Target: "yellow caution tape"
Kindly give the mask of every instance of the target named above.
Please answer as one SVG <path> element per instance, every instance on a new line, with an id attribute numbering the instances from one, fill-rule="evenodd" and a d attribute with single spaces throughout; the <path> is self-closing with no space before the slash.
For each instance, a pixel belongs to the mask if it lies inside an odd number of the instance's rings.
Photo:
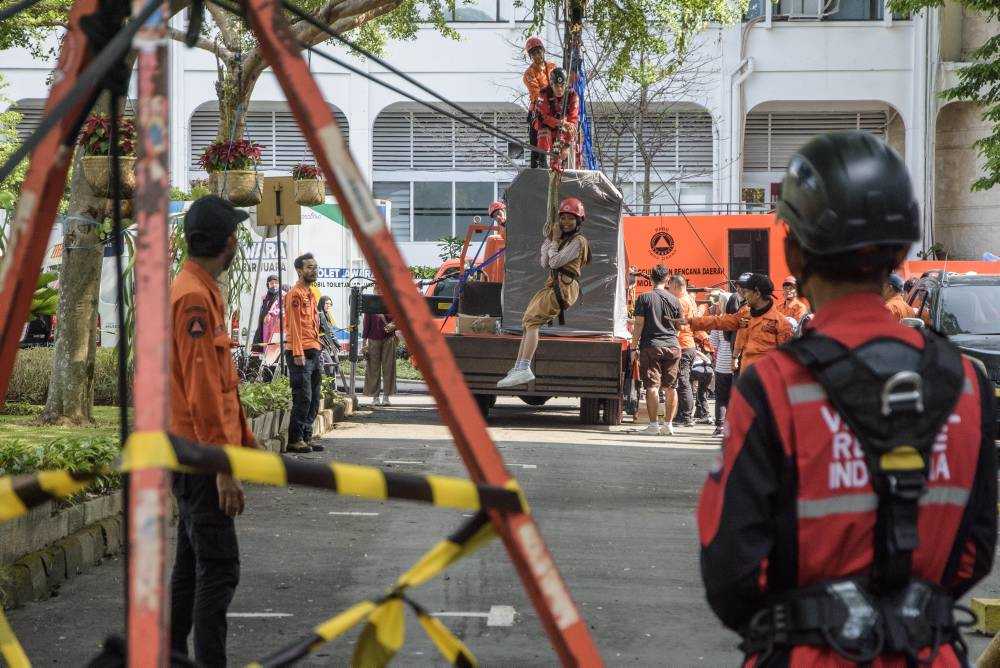
<path id="1" fill-rule="evenodd" d="M 429 637 L 449 664 L 474 667 L 478 665 L 476 658 L 464 643 L 451 633 L 449 629 L 436 618 L 422 611 L 417 614 L 419 622 Z"/>
<path id="2" fill-rule="evenodd" d="M 463 480 L 433 475 L 428 475 L 427 480 L 431 488 L 434 505 L 438 506 L 462 509 L 467 508 L 478 510 L 480 506 L 478 491 L 475 485 Z"/>
<path id="3" fill-rule="evenodd" d="M 285 486 L 287 482 L 286 468 L 281 457 L 276 454 L 253 449 L 225 446 L 224 451 L 229 459 L 232 475 L 241 480 L 276 486 Z"/>
<path id="4" fill-rule="evenodd" d="M 164 468 L 176 470 L 179 465 L 173 446 L 165 432 L 150 432 L 134 432 L 130 435 L 123 452 L 122 463 L 122 470 L 127 472 L 151 468 Z"/>
<path id="5" fill-rule="evenodd" d="M 373 668 L 387 665 L 403 645 L 405 637 L 404 604 L 399 598 L 391 598 L 377 606 L 375 610 L 368 616 L 368 622 L 358 639 L 352 659 L 352 668 Z"/>
<path id="6" fill-rule="evenodd" d="M 359 603 L 333 618 L 315 627 L 314 633 L 325 641 L 332 641 L 355 626 L 366 618 L 377 606 L 373 601 L 364 601 Z"/>
<path id="7" fill-rule="evenodd" d="M 387 485 L 384 474 L 380 469 L 348 464 L 332 463 L 331 467 L 335 476 L 337 492 L 343 494 L 381 500 L 387 498 Z"/>
<path id="8" fill-rule="evenodd" d="M 6 521 L 19 516 L 27 512 L 28 508 L 15 493 L 13 483 L 13 477 L 7 476 L 0 479 L 0 521 Z"/>
<path id="9" fill-rule="evenodd" d="M 30 668 L 31 664 L 27 656 L 12 630 L 0 607 L 0 655 L 2 655 L 8 668 Z"/>

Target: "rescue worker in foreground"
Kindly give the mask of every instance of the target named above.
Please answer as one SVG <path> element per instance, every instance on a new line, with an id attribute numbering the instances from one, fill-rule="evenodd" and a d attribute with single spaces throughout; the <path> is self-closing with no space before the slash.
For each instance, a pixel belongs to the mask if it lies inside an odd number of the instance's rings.
<path id="1" fill-rule="evenodd" d="M 567 73 L 561 68 L 555 68 L 550 75 L 550 85 L 542 89 L 535 103 L 538 140 L 537 146 L 550 154 L 549 167 L 555 170 L 570 168 L 569 161 L 571 153 L 575 155 L 579 148 L 576 144 L 577 129 L 580 110 L 578 97 L 575 91 L 568 89 Z M 560 148 L 557 154 L 550 153 L 557 144 Z M 564 96 L 568 96 L 564 113 Z"/>
<path id="2" fill-rule="evenodd" d="M 741 374 L 730 403 L 721 460 L 705 481 L 698 510 L 702 576 L 710 605 L 724 624 L 742 635 L 747 665 L 760 666 L 933 666 L 968 665 L 965 648 L 952 614 L 954 602 L 987 574 L 993 563 L 997 529 L 997 469 L 994 436 L 993 390 L 980 364 L 962 356 L 944 337 L 896 324 L 884 307 L 880 294 L 883 282 L 922 233 L 905 164 L 895 152 L 869 133 L 851 132 L 818 136 L 792 157 L 782 188 L 777 216 L 790 230 L 784 245 L 787 262 L 816 313 L 801 339 L 765 355 Z"/>
<path id="3" fill-rule="evenodd" d="M 310 252 L 296 258 L 293 265 L 300 279 L 285 296 L 286 353 L 293 403 L 288 430 L 288 452 L 302 453 L 325 450 L 323 445 L 311 442 L 313 424 L 318 413 L 321 399 L 322 366 L 320 333 L 317 304 L 318 298 L 313 288 L 317 277 L 317 262 Z"/>
<path id="4" fill-rule="evenodd" d="M 231 265 L 237 249 L 236 229 L 249 215 L 216 196 L 206 196 L 194 202 L 184 217 L 184 232 L 189 256 L 171 286 L 172 347 L 170 360 L 171 372 L 171 433 L 202 444 L 258 447 L 241 406 L 237 389 L 239 378 L 231 357 L 231 342 L 224 314 L 224 304 L 217 277 Z M 175 655 L 188 656 L 188 636 L 194 629 L 194 658 L 198 665 L 214 667 L 226 665 L 227 610 L 239 581 L 239 554 L 234 518 L 244 511 L 245 499 L 240 482 L 228 474 L 173 474 L 173 492 L 177 500 L 178 516 L 176 556 L 171 579 L 171 646 Z"/>
<path id="5" fill-rule="evenodd" d="M 525 50 L 532 62 L 523 74 L 523 79 L 528 95 L 528 112 L 527 116 L 529 144 L 538 146 L 538 131 L 535 123 L 536 103 L 543 89 L 550 85 L 550 74 L 558 66 L 545 60 L 544 44 L 540 37 L 532 36 L 525 42 Z M 530 165 L 532 169 L 544 166 L 544 155 L 538 152 L 532 151 Z"/>
<path id="6" fill-rule="evenodd" d="M 765 354 L 791 339 L 793 331 L 785 317 L 781 314 L 773 297 L 773 284 L 768 276 L 761 274 L 745 273 L 738 278 L 737 285 L 746 303 L 735 314 L 697 317 L 689 319 L 692 330 L 711 330 L 736 331 L 736 336 L 733 345 L 733 363 L 734 373 L 742 373 Z"/>
<path id="7" fill-rule="evenodd" d="M 794 276 L 787 276 L 782 283 L 782 288 L 784 300 L 778 307 L 779 312 L 787 318 L 792 318 L 796 323 L 791 327 L 794 328 L 809 312 L 809 308 L 799 295 L 797 281 Z"/>
<path id="8" fill-rule="evenodd" d="M 525 385 L 536 379 L 530 367 L 538 345 L 540 327 L 557 318 L 560 325 L 564 324 L 564 311 L 576 303 L 580 293 L 580 275 L 583 266 L 590 263 L 591 257 L 589 242 L 583 235 L 581 229 L 586 216 L 583 203 L 575 197 L 567 197 L 560 202 L 558 224 L 544 230 L 548 234 L 540 247 L 540 265 L 549 271 L 549 276 L 544 287 L 536 293 L 529 302 L 522 317 L 523 335 L 514 367 L 497 384 L 498 389 Z"/>
<path id="9" fill-rule="evenodd" d="M 892 315 L 894 319 L 898 322 L 905 318 L 910 318 L 914 317 L 914 310 L 908 305 L 903 296 L 904 280 L 897 274 L 893 273 L 889 275 L 882 288 L 882 296 L 885 301 L 885 306 Z"/>

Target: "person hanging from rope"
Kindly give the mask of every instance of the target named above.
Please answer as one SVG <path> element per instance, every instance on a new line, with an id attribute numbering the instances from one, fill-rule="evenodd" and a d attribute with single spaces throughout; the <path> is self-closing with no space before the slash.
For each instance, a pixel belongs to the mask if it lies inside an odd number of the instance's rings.
<path id="1" fill-rule="evenodd" d="M 535 122 L 537 102 L 542 90 L 550 85 L 550 74 L 557 68 L 556 64 L 546 61 L 545 56 L 544 44 L 541 38 L 537 36 L 532 36 L 526 41 L 524 49 L 531 61 L 523 75 L 523 81 L 527 90 L 528 98 L 528 112 L 527 116 L 528 130 L 528 144 L 538 146 L 538 132 Z M 544 155 L 532 150 L 530 164 L 531 168 L 542 167 L 544 163 Z"/>
<path id="2" fill-rule="evenodd" d="M 514 367 L 497 384 L 498 389 L 528 384 L 534 380 L 531 364 L 538 345 L 540 327 L 557 318 L 560 325 L 565 324 L 564 312 L 578 300 L 580 292 L 580 275 L 583 266 L 590 263 L 591 257 L 589 242 L 583 235 L 581 229 L 586 216 L 583 203 L 575 197 L 567 197 L 560 202 L 558 224 L 545 229 L 546 237 L 541 246 L 539 264 L 550 272 L 545 286 L 534 295 L 527 305 L 522 320 L 524 332 Z"/>
<path id="3" fill-rule="evenodd" d="M 244 413 L 237 390 L 239 378 L 231 356 L 231 342 L 224 315 L 224 302 L 217 279 L 232 263 L 237 249 L 236 227 L 249 216 L 218 196 L 210 195 L 195 201 L 184 217 L 184 233 L 189 256 L 171 286 L 172 331 L 171 370 L 171 433 L 200 443 L 218 446 L 240 444 L 246 447 L 258 447 Z M 177 500 L 178 522 L 176 557 L 171 580 L 171 641 L 173 653 L 188 656 L 188 636 L 194 628 L 194 658 L 199 666 L 226 666 L 227 611 L 239 580 L 239 554 L 234 518 L 244 511 L 244 493 L 238 480 L 227 474 L 214 475 L 174 473 L 172 490 Z"/>
<path id="4" fill-rule="evenodd" d="M 536 111 L 535 123 L 538 134 L 537 146 L 549 153 L 549 168 L 560 172 L 568 167 L 571 155 L 576 155 L 579 117 L 580 110 L 579 99 L 575 91 L 569 90 L 566 72 L 561 68 L 555 68 L 550 74 L 550 85 L 542 89 L 535 104 Z"/>
<path id="5" fill-rule="evenodd" d="M 967 650 L 956 614 L 958 600 L 991 571 L 997 539 L 997 470 L 994 389 L 981 362 L 963 356 L 945 337 L 896 324 L 880 298 L 883 283 L 923 233 L 906 163 L 893 150 L 867 131 L 822 134 L 799 149 L 791 160 L 782 185 L 776 219 L 788 227 L 783 249 L 788 265 L 816 313 L 802 337 L 764 356 L 742 371 L 730 401 L 722 450 L 702 489 L 698 510 L 701 570 L 708 602 L 724 625 L 743 635 L 744 666 L 969 666 Z"/>

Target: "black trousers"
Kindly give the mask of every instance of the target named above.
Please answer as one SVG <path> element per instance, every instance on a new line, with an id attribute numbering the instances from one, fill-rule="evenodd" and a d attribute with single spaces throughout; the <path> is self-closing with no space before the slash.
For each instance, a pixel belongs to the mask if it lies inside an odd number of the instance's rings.
<path id="1" fill-rule="evenodd" d="M 290 350 L 286 352 L 293 403 L 288 432 L 288 443 L 294 443 L 300 441 L 308 442 L 312 436 L 312 427 L 318 413 L 322 395 L 321 385 L 322 379 L 322 363 L 319 349 L 305 351 L 305 363 L 302 367 L 295 365 Z"/>
<path id="2" fill-rule="evenodd" d="M 717 426 L 721 426 L 725 417 L 725 412 L 729 402 L 734 378 L 733 373 L 725 373 L 715 372 L 715 421 Z"/>
<path id="3" fill-rule="evenodd" d="M 708 395 L 710 388 L 712 377 L 710 372 L 701 373 L 692 371 L 690 376 L 693 389 L 695 409 L 694 416 L 697 419 L 708 417 Z"/>
<path id="4" fill-rule="evenodd" d="M 176 557 L 171 579 L 171 646 L 174 653 L 188 657 L 188 639 L 193 627 L 195 661 L 202 667 L 226 666 L 227 611 L 240 578 L 239 549 L 233 520 L 220 510 L 215 475 L 174 474 L 173 491 L 177 501 L 179 514 Z"/>
<path id="5" fill-rule="evenodd" d="M 677 423 L 682 424 L 693 420 L 694 398 L 691 382 L 691 370 L 695 356 L 695 348 L 687 348 L 682 350 L 681 357 L 679 364 L 677 389 L 678 395 Z"/>
<path id="6" fill-rule="evenodd" d="M 529 112 L 527 117 L 528 127 L 528 141 L 530 145 L 537 146 L 538 144 L 538 133 L 532 121 L 533 115 Z M 531 151 L 530 168 L 536 168 L 545 167 L 545 156 L 542 152 Z"/>

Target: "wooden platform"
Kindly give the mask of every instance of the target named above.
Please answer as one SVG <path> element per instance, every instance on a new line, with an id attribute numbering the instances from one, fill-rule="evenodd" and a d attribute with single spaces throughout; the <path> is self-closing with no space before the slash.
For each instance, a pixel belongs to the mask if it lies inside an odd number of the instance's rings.
<path id="1" fill-rule="evenodd" d="M 542 337 L 533 366 L 536 380 L 529 385 L 503 390 L 496 388 L 496 384 L 513 366 L 521 337 L 510 335 L 447 335 L 446 339 L 473 394 L 516 396 L 559 396 L 619 399 L 623 373 L 623 342 L 617 339 L 588 337 Z"/>

